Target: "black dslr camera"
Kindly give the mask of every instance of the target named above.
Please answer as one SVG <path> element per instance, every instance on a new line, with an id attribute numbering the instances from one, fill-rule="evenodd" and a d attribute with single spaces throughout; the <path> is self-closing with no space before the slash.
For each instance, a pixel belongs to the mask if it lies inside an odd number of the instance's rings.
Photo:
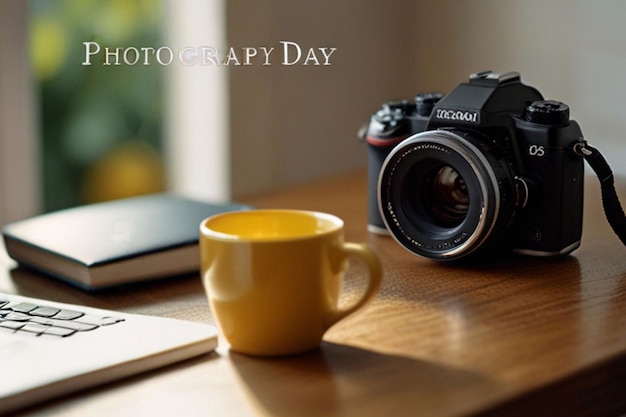
<path id="1" fill-rule="evenodd" d="M 584 139 L 579 125 L 569 118 L 569 107 L 563 103 L 544 99 L 539 91 L 521 83 L 519 73 L 498 74 L 488 71 L 470 75 L 469 82 L 460 84 L 448 94 L 418 94 L 413 101 L 387 102 L 371 119 L 364 135 L 368 144 L 369 176 L 369 231 L 392 235 L 400 244 L 413 253 L 433 260 L 452 261 L 501 248 L 533 256 L 550 256 L 567 254 L 579 247 L 582 227 L 584 160 L 572 147 Z"/>

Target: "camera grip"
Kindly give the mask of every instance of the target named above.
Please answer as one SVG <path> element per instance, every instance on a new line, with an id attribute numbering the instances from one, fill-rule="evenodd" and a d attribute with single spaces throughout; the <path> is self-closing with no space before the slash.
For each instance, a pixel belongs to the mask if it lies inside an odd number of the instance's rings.
<path id="1" fill-rule="evenodd" d="M 355 312 L 362 307 L 376 295 L 382 281 L 383 271 L 381 263 L 378 257 L 374 251 L 366 245 L 362 244 L 346 242 L 342 246 L 341 250 L 346 258 L 353 257 L 360 259 L 366 265 L 369 272 L 367 287 L 359 300 L 349 307 L 342 309 L 338 309 L 329 313 L 325 324 L 327 329 L 340 320 Z"/>

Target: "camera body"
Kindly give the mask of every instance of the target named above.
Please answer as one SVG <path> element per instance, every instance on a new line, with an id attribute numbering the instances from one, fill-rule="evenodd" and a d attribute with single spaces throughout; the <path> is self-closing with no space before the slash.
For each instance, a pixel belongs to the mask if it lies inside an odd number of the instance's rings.
<path id="1" fill-rule="evenodd" d="M 569 107 L 563 103 L 544 99 L 539 91 L 522 83 L 519 73 L 498 74 L 488 71 L 471 75 L 468 82 L 460 84 L 448 94 L 418 94 L 413 101 L 387 102 L 370 120 L 365 136 L 368 147 L 368 230 L 377 233 L 390 234 L 403 246 L 414 254 L 441 261 L 452 261 L 502 248 L 534 256 L 550 256 L 567 254 L 579 247 L 582 229 L 584 160 L 572 150 L 583 137 L 579 124 L 569 118 Z"/>

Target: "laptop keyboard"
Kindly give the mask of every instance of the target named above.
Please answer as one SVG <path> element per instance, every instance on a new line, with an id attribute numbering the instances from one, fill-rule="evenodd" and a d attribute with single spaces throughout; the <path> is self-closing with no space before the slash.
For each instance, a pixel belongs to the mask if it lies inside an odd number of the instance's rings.
<path id="1" fill-rule="evenodd" d="M 124 321 L 124 319 L 110 316 L 103 316 L 88 314 L 75 310 L 35 304 L 19 300 L 13 301 L 8 295 L 0 294 L 0 331 L 5 332 L 28 334 L 35 336 L 68 337 L 82 332 L 91 331 L 103 326 L 113 325 Z"/>

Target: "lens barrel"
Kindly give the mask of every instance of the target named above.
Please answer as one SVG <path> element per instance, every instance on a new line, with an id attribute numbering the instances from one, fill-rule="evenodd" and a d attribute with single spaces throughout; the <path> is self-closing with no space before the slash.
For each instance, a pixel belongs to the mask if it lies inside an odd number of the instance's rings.
<path id="1" fill-rule="evenodd" d="M 461 259 L 486 247 L 505 231 L 513 216 L 515 208 L 515 190 L 513 176 L 506 161 L 497 155 L 500 153 L 490 148 L 487 138 L 463 131 L 443 130 L 424 131 L 410 137 L 395 147 L 383 162 L 378 185 L 378 203 L 385 225 L 395 239 L 404 247 L 413 253 L 433 260 L 450 261 Z"/>

